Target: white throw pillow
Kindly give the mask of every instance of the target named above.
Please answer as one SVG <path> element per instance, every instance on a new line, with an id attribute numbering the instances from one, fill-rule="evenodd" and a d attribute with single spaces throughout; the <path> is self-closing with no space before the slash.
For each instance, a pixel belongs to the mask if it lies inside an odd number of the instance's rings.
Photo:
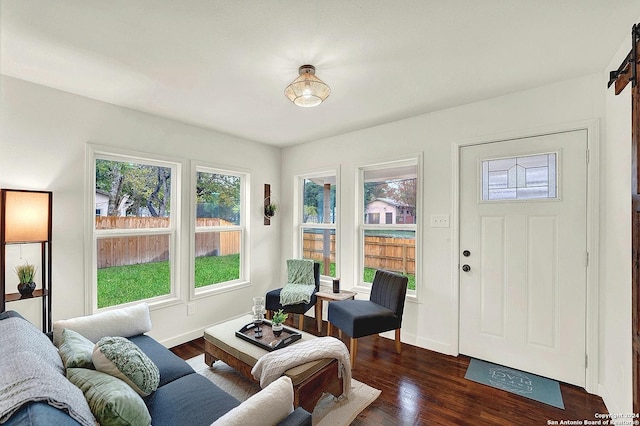
<path id="1" fill-rule="evenodd" d="M 214 422 L 211 426 L 217 425 L 234 426 L 264 426 L 275 425 L 288 416 L 293 410 L 293 402 L 294 396 L 292 383 L 290 378 L 286 376 L 282 376 L 235 408 L 231 410 Z"/>
<path id="2" fill-rule="evenodd" d="M 82 335 L 94 343 L 98 342 L 102 337 L 111 336 L 130 337 L 150 331 L 152 327 L 148 306 L 145 302 L 140 304 L 129 307 L 111 310 L 91 315 L 69 319 L 56 321 L 53 325 L 53 335 L 54 343 L 57 347 L 61 339 L 61 334 L 64 329 L 70 329 Z"/>

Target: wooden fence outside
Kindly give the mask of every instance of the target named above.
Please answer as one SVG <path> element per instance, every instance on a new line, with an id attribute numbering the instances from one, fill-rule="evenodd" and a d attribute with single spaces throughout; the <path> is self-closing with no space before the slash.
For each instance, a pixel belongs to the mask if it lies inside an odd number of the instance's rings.
<path id="1" fill-rule="evenodd" d="M 383 269 L 408 274 L 415 274 L 415 239 L 388 237 L 377 237 L 369 236 L 365 238 L 365 267 L 376 269 Z M 323 234 L 319 233 L 317 234 L 305 233 L 303 239 L 303 257 L 314 260 L 323 261 L 324 257 L 323 250 Z M 330 235 L 330 261 L 335 263 L 335 235 Z"/>
<path id="2" fill-rule="evenodd" d="M 146 235 L 144 236 L 134 236 L 99 238 L 97 242 L 97 268 L 102 268 L 165 261 L 169 260 L 169 252 L 170 240 L 169 235 Z M 205 256 L 219 256 L 240 253 L 240 231 L 231 231 L 229 232 L 216 232 L 196 233 L 195 248 L 196 257 Z M 169 224 L 169 218 L 146 217 L 96 217 L 96 229 L 127 229 L 150 228 L 167 228 Z M 232 225 L 228 222 L 215 218 L 197 218 L 196 226 L 209 226 Z"/>
<path id="3" fill-rule="evenodd" d="M 97 243 L 97 267 L 102 268 L 135 264 L 141 264 L 169 260 L 169 235 L 150 235 L 148 236 L 135 236 L 100 238 Z M 415 239 L 370 236 L 365 238 L 365 267 L 390 270 L 407 274 L 415 274 Z M 240 253 L 240 231 L 210 232 L 196 234 L 195 245 L 196 257 L 205 256 L 219 256 Z M 144 217 L 106 217 L 96 217 L 96 229 L 168 228 L 170 218 Z M 324 260 L 323 255 L 324 237 L 322 233 L 314 234 L 305 232 L 303 240 L 303 257 L 320 261 Z M 228 222 L 215 218 L 197 218 L 196 226 L 209 226 L 232 225 Z M 335 235 L 330 235 L 330 262 L 335 262 Z"/>

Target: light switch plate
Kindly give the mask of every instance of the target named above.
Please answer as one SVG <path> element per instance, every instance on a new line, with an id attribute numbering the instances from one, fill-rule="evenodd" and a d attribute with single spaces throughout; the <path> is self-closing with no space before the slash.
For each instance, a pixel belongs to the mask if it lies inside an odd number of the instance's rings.
<path id="1" fill-rule="evenodd" d="M 436 228 L 448 228 L 449 226 L 449 215 L 431 215 L 431 227 Z"/>

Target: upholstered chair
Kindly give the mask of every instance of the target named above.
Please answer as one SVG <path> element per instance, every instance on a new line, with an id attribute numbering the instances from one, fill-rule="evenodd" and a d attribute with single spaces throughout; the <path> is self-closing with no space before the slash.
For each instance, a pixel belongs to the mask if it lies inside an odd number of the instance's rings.
<path id="1" fill-rule="evenodd" d="M 349 346 L 352 369 L 355 365 L 358 338 L 388 331 L 395 330 L 395 348 L 397 353 L 401 352 L 400 332 L 407 288 L 408 278 L 398 274 L 382 270 L 377 270 L 373 280 L 370 296 L 370 300 L 348 300 L 331 302 L 328 306 L 328 335 L 332 334 L 334 326 L 351 337 Z"/>
<path id="2" fill-rule="evenodd" d="M 280 309 L 289 314 L 298 314 L 298 329 L 302 330 L 304 322 L 304 314 L 310 309 L 314 307 L 317 301 L 316 292 L 319 291 L 320 281 L 320 263 L 314 262 L 313 270 L 314 274 L 315 288 L 308 304 L 302 303 L 291 305 L 280 305 L 280 294 L 282 288 L 269 291 L 266 295 L 265 300 L 265 308 L 267 312 L 267 318 L 271 318 L 274 312 Z"/>

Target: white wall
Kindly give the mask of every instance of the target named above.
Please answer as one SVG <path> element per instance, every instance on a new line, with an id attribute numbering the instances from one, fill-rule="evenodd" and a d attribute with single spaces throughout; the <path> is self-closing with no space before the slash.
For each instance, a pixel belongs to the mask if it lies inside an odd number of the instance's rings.
<path id="1" fill-rule="evenodd" d="M 181 290 L 184 303 L 152 311 L 153 336 L 171 346 L 202 335 L 202 328 L 225 319 L 249 311 L 251 297 L 264 294 L 268 289 L 277 286 L 272 277 L 279 275 L 279 220 L 273 220 L 271 226 L 263 226 L 261 209 L 264 183 L 271 183 L 276 191 L 280 177 L 280 149 L 168 120 L 7 77 L 0 78 L 0 188 L 11 188 L 50 190 L 54 193 L 52 282 L 54 294 L 52 299 L 54 320 L 86 314 L 84 277 L 85 255 L 83 224 L 87 197 L 85 193 L 85 150 L 87 142 L 189 160 L 196 159 L 218 165 L 248 169 L 251 174 L 251 221 L 250 225 L 251 287 L 197 300 L 194 316 L 187 316 L 187 287 L 185 282 Z M 39 324 L 39 310 L 29 301 L 10 304 L 8 308 L 37 315 L 31 320 Z M 9 288 L 14 274 L 7 274 Z"/>
<path id="2" fill-rule="evenodd" d="M 449 354 L 457 354 L 457 291 L 454 278 L 457 271 L 453 266 L 454 254 L 451 228 L 430 228 L 430 216 L 436 214 L 452 215 L 452 198 L 453 144 L 470 140 L 491 140 L 506 134 L 535 134 L 540 129 L 558 127 L 588 120 L 602 120 L 605 115 L 605 82 L 601 74 L 593 74 L 526 91 L 374 127 L 285 149 L 283 153 L 282 187 L 283 213 L 281 219 L 286 223 L 292 223 L 291 212 L 294 175 L 339 164 L 341 172 L 341 203 L 340 216 L 341 248 L 340 263 L 341 285 L 346 288 L 353 286 L 356 275 L 357 231 L 354 224 L 357 217 L 355 196 L 356 174 L 358 166 L 388 160 L 413 153 L 424 152 L 423 210 L 420 214 L 423 225 L 423 243 L 421 259 L 423 275 L 417 283 L 418 302 L 408 302 L 405 311 L 402 336 L 404 342 Z M 293 226 L 287 226 L 283 228 L 282 258 L 293 256 Z M 601 146 L 607 146 L 606 141 L 601 141 Z"/>
<path id="3" fill-rule="evenodd" d="M 613 86 L 605 92 L 606 116 L 606 140 L 603 147 L 602 170 L 603 181 L 602 188 L 604 211 L 601 248 L 603 263 L 600 284 L 601 347 L 600 358 L 600 392 L 610 412 L 615 413 L 632 413 L 632 359 L 631 326 L 632 297 L 631 288 L 631 83 L 621 94 L 616 96 Z M 621 45 L 602 77 L 603 82 L 609 80 L 609 71 L 617 68 L 628 53 L 631 45 L 630 35 Z"/>
<path id="4" fill-rule="evenodd" d="M 352 286 L 356 275 L 355 182 L 357 166 L 424 152 L 424 174 L 422 223 L 428 225 L 431 214 L 452 214 L 452 144 L 470 139 L 491 138 L 507 133 L 536 133 L 536 129 L 593 119 L 602 120 L 601 148 L 600 357 L 600 392 L 611 412 L 631 412 L 630 279 L 630 227 L 629 176 L 630 100 L 628 92 L 616 98 L 605 86 L 607 76 L 595 74 L 485 101 L 420 116 L 281 150 L 5 77 L 0 79 L 0 187 L 53 190 L 54 194 L 53 319 L 84 315 L 85 300 L 83 231 L 85 146 L 87 142 L 189 159 L 204 159 L 213 163 L 252 170 L 251 262 L 253 287 L 196 301 L 196 315 L 187 317 L 185 304 L 153 311 L 154 336 L 172 345 L 197 337 L 205 326 L 248 311 L 250 297 L 279 286 L 278 279 L 284 271 L 282 260 L 293 256 L 293 175 L 339 166 L 341 176 L 340 225 L 340 276 L 343 289 Z M 451 228 L 425 228 L 422 255 L 423 275 L 418 284 L 419 301 L 407 304 L 403 328 L 403 341 L 452 355 L 457 350 L 454 277 Z M 270 182 L 282 208 L 270 227 L 262 226 L 262 184 Z M 622 45 L 610 68 L 616 68 L 629 42 Z M 30 314 L 39 315 L 37 306 L 25 307 Z"/>

